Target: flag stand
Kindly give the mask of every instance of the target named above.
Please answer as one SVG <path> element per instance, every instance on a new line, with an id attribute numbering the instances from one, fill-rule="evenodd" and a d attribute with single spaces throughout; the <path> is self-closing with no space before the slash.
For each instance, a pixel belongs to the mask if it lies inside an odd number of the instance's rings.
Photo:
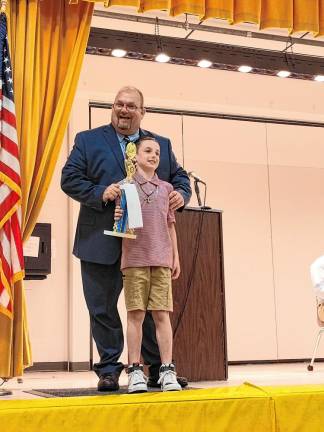
<path id="1" fill-rule="evenodd" d="M 7 389 L 4 389 L 0 388 L 0 397 L 5 396 L 7 396 L 12 395 L 12 391 Z M 3 378 L 2 377 L 3 381 L 2 384 L 0 385 L 2 385 L 8 381 L 9 381 L 9 379 Z"/>

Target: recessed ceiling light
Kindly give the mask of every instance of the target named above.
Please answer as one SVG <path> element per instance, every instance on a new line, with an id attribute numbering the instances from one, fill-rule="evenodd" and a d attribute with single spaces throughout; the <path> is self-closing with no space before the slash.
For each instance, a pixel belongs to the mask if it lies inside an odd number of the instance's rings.
<path id="1" fill-rule="evenodd" d="M 212 62 L 208 60 L 202 59 L 204 60 L 200 60 L 197 65 L 198 66 L 204 68 L 209 68 L 212 64 Z"/>
<path id="2" fill-rule="evenodd" d="M 116 57 L 120 57 L 120 58 L 125 56 L 128 53 L 125 50 L 121 49 L 113 49 L 111 53 L 111 55 Z"/>
<path id="3" fill-rule="evenodd" d="M 291 74 L 291 72 L 283 70 L 282 70 L 278 72 L 277 75 L 278 77 L 285 78 L 289 77 Z"/>
<path id="4" fill-rule="evenodd" d="M 238 70 L 239 71 L 245 73 L 251 72 L 252 71 L 252 67 L 251 66 L 243 65 L 239 67 Z"/>
<path id="5" fill-rule="evenodd" d="M 314 80 L 320 82 L 324 82 L 324 75 L 319 75 L 315 76 Z"/>
<path id="6" fill-rule="evenodd" d="M 163 53 L 159 53 L 155 58 L 156 61 L 161 63 L 165 63 L 169 61 L 170 59 L 170 58 L 167 54 Z"/>

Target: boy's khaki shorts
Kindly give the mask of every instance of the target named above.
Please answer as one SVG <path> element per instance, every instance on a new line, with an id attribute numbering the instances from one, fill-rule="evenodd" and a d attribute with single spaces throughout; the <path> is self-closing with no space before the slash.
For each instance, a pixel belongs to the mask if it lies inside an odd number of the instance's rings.
<path id="1" fill-rule="evenodd" d="M 171 269 L 166 267 L 139 267 L 137 268 L 129 268 L 123 269 L 123 283 L 126 307 L 127 311 L 138 310 L 159 310 L 172 311 L 173 309 L 171 274 Z"/>

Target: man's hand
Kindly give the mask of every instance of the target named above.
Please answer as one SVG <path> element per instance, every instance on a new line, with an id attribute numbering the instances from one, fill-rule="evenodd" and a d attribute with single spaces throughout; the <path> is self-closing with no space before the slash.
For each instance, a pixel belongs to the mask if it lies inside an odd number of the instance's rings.
<path id="1" fill-rule="evenodd" d="M 172 191 L 169 196 L 169 206 L 170 210 L 176 210 L 179 208 L 184 206 L 184 199 L 182 195 L 177 191 Z"/>
<path id="2" fill-rule="evenodd" d="M 102 199 L 105 202 L 109 201 L 113 201 L 118 197 L 121 195 L 121 190 L 119 184 L 112 184 L 106 188 L 103 194 Z"/>
<path id="3" fill-rule="evenodd" d="M 123 214 L 123 211 L 119 205 L 116 205 L 114 215 L 114 219 L 116 222 L 120 220 Z"/>

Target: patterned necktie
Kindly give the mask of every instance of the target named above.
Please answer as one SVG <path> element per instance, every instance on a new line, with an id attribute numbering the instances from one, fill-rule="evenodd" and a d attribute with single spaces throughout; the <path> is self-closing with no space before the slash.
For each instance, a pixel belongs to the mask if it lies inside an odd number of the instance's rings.
<path id="1" fill-rule="evenodd" d="M 127 146 L 130 141 L 129 137 L 128 136 L 124 136 L 122 143 L 123 147 L 123 153 L 125 159 L 126 150 Z"/>

